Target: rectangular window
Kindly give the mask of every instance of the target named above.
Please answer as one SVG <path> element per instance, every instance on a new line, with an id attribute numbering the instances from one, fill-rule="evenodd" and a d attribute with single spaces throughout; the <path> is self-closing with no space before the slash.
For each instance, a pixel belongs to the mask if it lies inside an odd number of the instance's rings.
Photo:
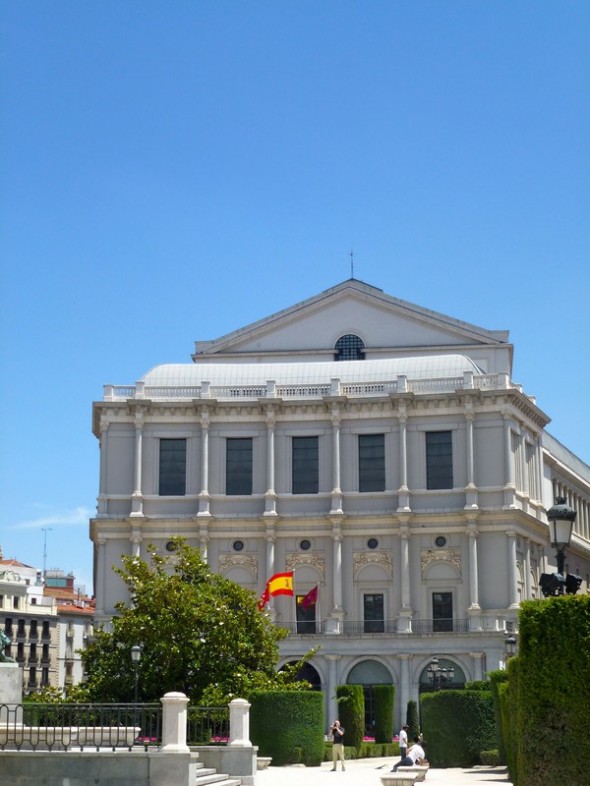
<path id="1" fill-rule="evenodd" d="M 364 616 L 364 633 L 379 633 L 384 632 L 384 598 L 383 594 L 366 594 L 363 596 Z"/>
<path id="2" fill-rule="evenodd" d="M 31 620 L 30 625 L 30 630 L 29 635 L 31 639 L 36 638 L 37 638 L 38 634 L 38 621 L 36 620 Z"/>
<path id="3" fill-rule="evenodd" d="M 319 489 L 319 440 L 317 436 L 309 437 L 292 437 L 292 494 L 317 494 Z"/>
<path id="4" fill-rule="evenodd" d="M 226 495 L 252 495 L 253 464 L 253 438 L 227 438 L 226 443 Z"/>
<path id="5" fill-rule="evenodd" d="M 302 604 L 306 595 L 296 595 L 296 610 L 297 632 L 299 634 L 316 634 L 316 602 L 311 603 L 305 607 Z"/>
<path id="6" fill-rule="evenodd" d="M 186 493 L 186 452 L 187 440 L 183 438 L 179 439 L 160 439 L 159 489 L 159 495 L 164 496 L 184 496 Z"/>
<path id="7" fill-rule="evenodd" d="M 13 607 L 14 609 L 18 609 L 19 608 L 19 604 L 20 598 L 17 596 L 16 595 L 13 599 Z"/>
<path id="8" fill-rule="evenodd" d="M 50 636 L 50 628 L 49 621 L 45 620 L 42 623 L 42 637 L 45 638 L 49 638 Z"/>
<path id="9" fill-rule="evenodd" d="M 426 461 L 427 489 L 448 489 L 453 488 L 452 443 L 452 431 L 438 431 L 436 432 L 426 432 Z"/>
<path id="10" fill-rule="evenodd" d="M 453 613 L 452 592 L 435 592 L 432 596 L 433 624 L 433 632 L 448 632 L 453 630 Z"/>
<path id="11" fill-rule="evenodd" d="M 359 492 L 385 491 L 385 446 L 383 434 L 358 435 L 359 471 Z"/>

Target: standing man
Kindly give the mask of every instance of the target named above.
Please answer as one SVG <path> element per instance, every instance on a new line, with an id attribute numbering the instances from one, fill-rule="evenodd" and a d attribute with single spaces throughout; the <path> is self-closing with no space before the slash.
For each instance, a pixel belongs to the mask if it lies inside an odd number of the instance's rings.
<path id="1" fill-rule="evenodd" d="M 402 760 L 406 757 L 407 753 L 407 745 L 408 743 L 407 732 L 409 729 L 408 725 L 404 724 L 401 729 L 399 733 L 399 742 L 400 756 Z"/>
<path id="2" fill-rule="evenodd" d="M 345 770 L 344 761 L 344 728 L 340 726 L 339 720 L 335 720 L 330 728 L 330 734 L 332 735 L 333 745 L 332 753 L 333 763 L 332 771 L 337 771 L 337 761 L 340 760 L 342 772 Z"/>

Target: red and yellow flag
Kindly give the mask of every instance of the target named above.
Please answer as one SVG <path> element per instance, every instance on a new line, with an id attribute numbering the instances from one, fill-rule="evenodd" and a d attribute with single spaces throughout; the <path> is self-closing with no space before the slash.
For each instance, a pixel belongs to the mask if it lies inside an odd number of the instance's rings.
<path id="1" fill-rule="evenodd" d="M 294 595 L 293 582 L 293 571 L 275 574 L 267 581 L 265 589 L 261 595 L 257 605 L 261 611 L 271 598 L 276 595 Z"/>

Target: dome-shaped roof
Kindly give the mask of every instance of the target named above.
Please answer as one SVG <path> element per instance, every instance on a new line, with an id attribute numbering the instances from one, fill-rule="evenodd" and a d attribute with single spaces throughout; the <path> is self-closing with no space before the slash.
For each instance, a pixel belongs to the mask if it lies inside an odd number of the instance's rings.
<path id="1" fill-rule="evenodd" d="M 411 380 L 425 379 L 457 378 L 463 376 L 464 372 L 482 373 L 472 360 L 463 355 L 451 354 L 445 355 L 409 357 L 356 361 L 349 361 L 274 363 L 227 363 L 165 364 L 156 366 L 144 375 L 141 380 L 147 386 L 167 387 L 172 386 L 197 386 L 206 381 L 217 386 L 232 385 L 262 385 L 271 380 L 280 385 L 311 384 L 329 383 L 333 379 L 339 379 L 342 383 L 371 382 L 394 380 L 402 374 Z"/>

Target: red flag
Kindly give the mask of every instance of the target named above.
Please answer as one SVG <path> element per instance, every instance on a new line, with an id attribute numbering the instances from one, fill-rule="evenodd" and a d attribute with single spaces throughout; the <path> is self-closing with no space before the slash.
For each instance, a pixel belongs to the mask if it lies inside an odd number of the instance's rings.
<path id="1" fill-rule="evenodd" d="M 261 612 L 269 601 L 270 597 L 268 590 L 268 584 L 258 600 L 258 608 Z"/>
<path id="2" fill-rule="evenodd" d="M 318 594 L 318 584 L 313 589 L 308 592 L 302 600 L 300 604 L 303 609 L 306 609 L 311 606 L 317 604 Z"/>

